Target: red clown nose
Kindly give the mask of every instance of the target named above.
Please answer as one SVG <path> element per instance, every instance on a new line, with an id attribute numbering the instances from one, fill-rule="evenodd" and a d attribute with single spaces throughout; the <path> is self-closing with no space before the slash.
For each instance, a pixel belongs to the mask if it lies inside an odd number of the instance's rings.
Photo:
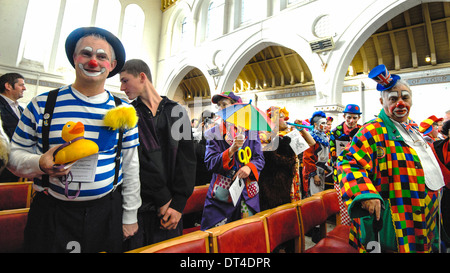
<path id="1" fill-rule="evenodd" d="M 402 100 L 398 102 L 396 106 L 398 108 L 402 108 L 406 107 L 406 106 Z"/>
<path id="2" fill-rule="evenodd" d="M 98 66 L 98 64 L 96 60 L 92 59 L 93 60 L 90 60 L 88 64 L 89 66 L 94 68 Z"/>

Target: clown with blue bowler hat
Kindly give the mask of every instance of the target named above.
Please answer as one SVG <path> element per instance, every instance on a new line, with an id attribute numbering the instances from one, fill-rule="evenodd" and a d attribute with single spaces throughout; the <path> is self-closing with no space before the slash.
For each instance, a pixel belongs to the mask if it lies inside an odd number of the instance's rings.
<path id="1" fill-rule="evenodd" d="M 361 117 L 362 112 L 360 107 L 356 104 L 348 104 L 345 108 L 343 112 L 345 121 L 332 130 L 330 136 L 330 150 L 332 163 L 334 164 L 341 151 L 361 127 L 358 122 Z"/>
<path id="2" fill-rule="evenodd" d="M 10 167 L 14 174 L 34 180 L 33 188 L 35 192 L 28 216 L 24 234 L 23 252 L 53 253 L 78 252 L 87 253 L 110 252 L 122 252 L 122 241 L 138 232 L 137 213 L 141 203 L 139 173 L 139 137 L 137 125 L 126 129 L 121 133 L 118 128 L 113 130 L 101 121 L 119 102 L 122 107 L 131 107 L 127 102 L 116 97 L 109 91 L 105 89 L 105 80 L 120 72 L 126 59 L 125 50 L 120 40 L 112 33 L 104 29 L 96 27 L 82 27 L 74 30 L 66 37 L 65 47 L 68 60 L 75 69 L 75 79 L 73 83 L 51 91 L 39 94 L 33 98 L 23 112 L 11 142 Z M 82 164 L 74 163 L 61 168 L 55 164 L 54 154 L 57 149 L 66 143 L 62 136 L 63 125 L 70 121 L 78 122 L 85 125 L 86 138 L 96 143 L 99 151 Z M 119 160 L 117 166 L 115 161 L 116 153 Z M 44 134 L 46 127 L 48 134 Z"/>
<path id="3" fill-rule="evenodd" d="M 333 168 L 333 177 L 334 187 L 339 193 L 340 189 L 339 184 L 337 178 L 336 168 L 336 164 L 337 158 L 356 133 L 361 127 L 358 123 L 361 117 L 362 112 L 360 106 L 356 104 L 347 104 L 343 112 L 345 121 L 340 124 L 333 129 L 330 133 L 330 164 Z M 345 225 L 350 225 L 350 219 L 348 214 L 347 209 L 343 202 L 341 198 L 339 198 L 340 207 L 341 211 L 341 223 Z"/>
<path id="4" fill-rule="evenodd" d="M 419 131 L 417 126 L 409 117 L 412 104 L 412 94 L 409 85 L 398 75 L 390 74 L 385 65 L 379 65 L 369 73 L 369 77 L 377 83 L 376 90 L 381 92 L 380 101 L 382 108 L 378 116 L 363 125 L 338 157 L 336 165 L 341 197 L 347 206 L 351 222 L 349 240 L 351 245 L 361 252 L 370 252 L 376 249 L 382 252 L 398 252 L 402 253 L 413 252 L 440 252 L 444 236 L 440 233 L 439 206 L 440 195 L 445 183 L 438 161 L 430 146 L 424 140 Z"/>

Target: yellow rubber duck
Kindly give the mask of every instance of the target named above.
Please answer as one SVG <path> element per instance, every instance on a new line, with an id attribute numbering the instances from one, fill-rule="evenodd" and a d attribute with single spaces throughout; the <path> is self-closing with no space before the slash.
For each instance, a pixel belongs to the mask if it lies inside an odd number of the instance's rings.
<path id="1" fill-rule="evenodd" d="M 97 153 L 99 149 L 97 144 L 93 141 L 84 138 L 84 123 L 78 122 L 68 121 L 64 126 L 61 133 L 63 140 L 67 142 L 61 146 L 56 152 L 54 156 L 54 162 L 57 164 L 66 164 Z"/>

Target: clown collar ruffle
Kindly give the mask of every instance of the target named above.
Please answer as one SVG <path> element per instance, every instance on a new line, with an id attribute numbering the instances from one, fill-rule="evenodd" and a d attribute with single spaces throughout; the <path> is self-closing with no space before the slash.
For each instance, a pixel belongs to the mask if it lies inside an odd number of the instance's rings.
<path id="1" fill-rule="evenodd" d="M 328 138 L 324 132 L 321 132 L 315 129 L 314 130 L 311 134 L 311 135 L 316 142 L 318 142 L 324 146 L 327 147 L 329 146 L 329 142 Z"/>

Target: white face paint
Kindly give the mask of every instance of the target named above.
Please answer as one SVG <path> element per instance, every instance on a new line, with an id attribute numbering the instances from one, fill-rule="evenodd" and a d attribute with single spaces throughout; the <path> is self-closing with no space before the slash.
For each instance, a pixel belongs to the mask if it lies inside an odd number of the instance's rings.
<path id="1" fill-rule="evenodd" d="M 322 118 L 317 122 L 316 123 L 316 129 L 321 132 L 323 132 L 325 129 L 327 125 L 327 121 L 326 118 Z"/>
<path id="2" fill-rule="evenodd" d="M 398 103 L 394 109 L 393 108 L 393 113 L 396 117 L 401 118 L 405 117 L 409 112 L 408 107 L 407 109 L 404 103 Z M 388 99 L 397 101 L 398 99 L 398 93 L 396 92 L 392 92 L 388 94 Z M 402 97 L 409 97 L 410 95 L 408 91 L 403 90 L 401 93 Z"/>
<path id="3" fill-rule="evenodd" d="M 82 64 L 79 64 L 79 68 L 81 69 L 84 74 L 90 77 L 95 77 L 100 75 L 104 73 L 105 71 L 106 73 L 106 69 L 104 68 L 103 67 L 100 71 L 96 72 L 89 72 L 86 70 L 84 68 Z"/>
<path id="4" fill-rule="evenodd" d="M 106 72 L 106 68 L 101 68 L 100 71 L 95 71 L 91 70 L 90 67 L 90 65 L 89 63 L 87 64 L 88 68 L 86 69 L 84 66 L 83 64 L 79 63 L 78 65 L 81 71 L 87 76 L 91 77 L 95 77 L 100 75 Z M 88 46 L 87 46 L 82 50 L 83 54 L 87 54 L 92 56 L 93 52 L 93 48 Z M 98 49 L 96 53 L 98 55 L 106 55 L 106 51 L 102 49 Z M 90 68 L 90 71 L 86 70 Z"/>

